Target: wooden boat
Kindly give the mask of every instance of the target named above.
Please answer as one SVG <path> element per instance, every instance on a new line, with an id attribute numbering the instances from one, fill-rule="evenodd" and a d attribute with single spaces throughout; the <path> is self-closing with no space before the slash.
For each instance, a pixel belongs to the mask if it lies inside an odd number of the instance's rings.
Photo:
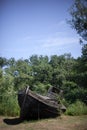
<path id="1" fill-rule="evenodd" d="M 54 92 L 49 91 L 48 94 L 48 96 L 43 96 L 35 93 L 29 89 L 29 86 L 27 89 L 20 91 L 19 90 L 18 97 L 18 101 L 20 108 L 20 117 L 23 119 L 38 119 L 43 118 L 58 117 L 56 116 L 60 115 L 60 110 L 62 109 L 64 111 L 67 109 L 63 106 L 61 106 L 60 102 L 56 101 Z"/>

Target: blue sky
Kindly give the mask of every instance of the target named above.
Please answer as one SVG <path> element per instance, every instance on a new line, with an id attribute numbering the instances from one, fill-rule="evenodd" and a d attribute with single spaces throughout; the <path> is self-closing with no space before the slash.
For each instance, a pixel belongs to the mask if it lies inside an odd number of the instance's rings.
<path id="1" fill-rule="evenodd" d="M 79 36 L 77 35 L 75 30 L 71 28 L 69 24 L 67 24 L 66 19 L 70 19 L 70 16 L 68 10 L 71 6 L 73 4 L 74 0 L 0 0 L 0 56 L 4 57 L 9 58 L 13 57 L 17 59 L 22 58 L 29 58 L 30 56 L 35 54 L 40 55 L 49 55 L 47 56 L 56 55 L 61 55 L 65 53 L 71 53 L 71 55 L 75 58 L 81 56 L 81 46 L 79 43 Z"/>

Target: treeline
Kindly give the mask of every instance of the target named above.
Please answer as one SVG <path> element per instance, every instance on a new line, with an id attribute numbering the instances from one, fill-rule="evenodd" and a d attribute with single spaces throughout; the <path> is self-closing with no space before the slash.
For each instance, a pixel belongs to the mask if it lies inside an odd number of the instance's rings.
<path id="1" fill-rule="evenodd" d="M 29 85 L 31 90 L 32 90 L 44 95 L 46 94 L 48 89 L 50 86 L 54 86 L 58 88 L 63 90 L 64 103 L 65 102 L 69 104 L 73 103 L 78 100 L 79 100 L 87 104 L 87 44 L 85 44 L 82 48 L 82 56 L 75 59 L 70 55 L 72 54 L 66 54 L 58 56 L 59 55 L 53 55 L 49 57 L 40 55 L 41 56 L 36 55 L 32 55 L 29 59 L 22 59 L 16 60 L 13 58 L 7 59 L 3 57 L 0 57 L 0 114 L 14 115 L 18 115 L 19 114 L 19 110 L 17 100 L 17 94 L 18 90 L 25 88 L 25 86 Z"/>

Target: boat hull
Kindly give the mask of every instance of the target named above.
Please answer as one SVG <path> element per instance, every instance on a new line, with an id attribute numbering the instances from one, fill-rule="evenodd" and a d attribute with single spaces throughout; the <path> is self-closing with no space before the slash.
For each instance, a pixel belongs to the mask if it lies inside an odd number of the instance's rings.
<path id="1" fill-rule="evenodd" d="M 34 98 L 32 95 L 28 94 L 27 95 L 23 94 L 18 94 L 18 100 L 21 111 L 20 109 L 20 117 L 23 119 L 37 119 L 41 118 L 39 119 L 43 118 L 58 117 L 56 116 L 60 115 L 60 111 L 57 106 L 56 108 L 54 104 L 54 106 L 49 104 L 49 102 L 47 103 L 46 101 L 46 104 L 44 99 L 44 103 L 42 99 L 42 101 L 38 99 L 39 97 L 38 98 Z"/>

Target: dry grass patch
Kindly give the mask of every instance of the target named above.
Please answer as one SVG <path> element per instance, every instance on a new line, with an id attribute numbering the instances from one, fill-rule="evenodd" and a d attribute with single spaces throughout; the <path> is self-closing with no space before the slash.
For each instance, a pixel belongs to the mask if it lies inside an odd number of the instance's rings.
<path id="1" fill-rule="evenodd" d="M 7 124 L 4 122 L 2 121 L 6 118 L 4 117 L 0 117 L 0 130 L 87 130 L 87 115 L 83 116 L 62 116 L 57 118 L 51 119 L 46 119 L 35 121 L 26 121 L 16 124 L 11 125 L 13 124 Z M 8 119 L 13 119 L 14 121 L 14 118 L 10 118 Z"/>

